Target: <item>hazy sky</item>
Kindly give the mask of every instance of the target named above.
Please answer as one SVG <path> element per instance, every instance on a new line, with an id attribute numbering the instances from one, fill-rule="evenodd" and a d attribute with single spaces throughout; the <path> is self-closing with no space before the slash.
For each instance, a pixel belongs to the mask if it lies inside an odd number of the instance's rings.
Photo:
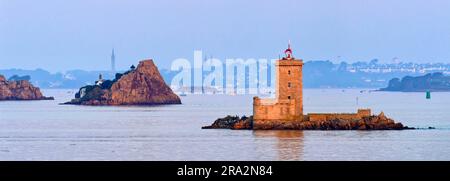
<path id="1" fill-rule="evenodd" d="M 193 50 L 203 50 L 205 54 L 219 58 L 276 58 L 286 47 L 287 41 L 291 39 L 295 56 L 308 60 L 336 60 L 356 61 L 377 58 L 382 62 L 390 62 L 396 56 L 402 61 L 425 62 L 450 62 L 450 0 L 269 0 L 63 0 L 0 0 L 0 69 L 9 68 L 21 68 L 28 69 L 43 68 L 52 71 L 62 71 L 71 69 L 104 70 L 109 69 L 110 50 L 115 47 L 118 69 L 124 69 L 144 58 L 154 58 L 158 66 L 167 68 L 175 58 L 184 58 L 193 59 Z"/>

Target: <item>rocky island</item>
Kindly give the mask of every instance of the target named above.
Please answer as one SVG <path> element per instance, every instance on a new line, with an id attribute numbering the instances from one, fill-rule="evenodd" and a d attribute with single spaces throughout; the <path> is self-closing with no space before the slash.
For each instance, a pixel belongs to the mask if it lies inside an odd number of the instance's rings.
<path id="1" fill-rule="evenodd" d="M 73 99 L 69 102 L 63 104 L 90 105 L 145 105 L 168 104 L 181 104 L 181 100 L 171 89 L 164 81 L 152 59 L 140 61 L 137 67 L 132 66 L 130 70 L 122 74 L 121 73 L 117 73 L 114 80 L 103 80 L 101 74 L 95 85 L 90 85 L 82 87 L 75 95 L 75 99 Z"/>
<path id="2" fill-rule="evenodd" d="M 389 81 L 388 87 L 380 89 L 380 91 L 390 91 L 413 92 L 418 92 L 435 91 L 439 92 L 440 91 L 450 91 L 450 76 L 446 76 L 440 72 L 430 73 L 423 76 L 411 77 L 413 76 L 404 76 L 401 80 L 398 78 L 394 78 Z"/>
<path id="3" fill-rule="evenodd" d="M 243 129 L 266 130 L 359 130 L 393 130 L 412 129 L 385 116 L 383 112 L 376 116 L 372 114 L 370 109 L 358 109 L 356 113 L 313 113 L 303 114 L 303 89 L 302 76 L 303 60 L 294 58 L 289 44 L 285 52 L 286 56 L 275 62 L 276 72 L 276 83 L 275 98 L 265 98 L 253 97 L 253 115 L 249 117 L 228 116 L 224 118 L 217 119 L 212 125 L 203 127 L 203 129 Z"/>
<path id="4" fill-rule="evenodd" d="M 217 119 L 212 125 L 202 127 L 202 129 L 223 129 L 246 130 L 250 130 L 254 129 L 261 130 L 392 130 L 415 129 L 415 128 L 405 126 L 401 123 L 397 123 L 393 120 L 385 116 L 383 112 L 378 115 L 373 115 L 365 117 L 358 119 L 351 119 L 337 118 L 322 120 L 314 121 L 316 120 L 310 120 L 309 116 L 305 116 L 305 119 L 300 121 L 278 121 L 267 124 L 256 126 L 254 124 L 253 116 L 248 117 L 246 116 L 241 117 L 237 116 L 226 116 L 226 117 Z"/>
<path id="5" fill-rule="evenodd" d="M 52 100 L 55 98 L 51 97 L 47 97 L 43 96 L 43 95 L 38 87 L 34 87 L 28 80 L 16 80 L 14 79 L 6 80 L 4 76 L 0 74 L 0 100 Z"/>

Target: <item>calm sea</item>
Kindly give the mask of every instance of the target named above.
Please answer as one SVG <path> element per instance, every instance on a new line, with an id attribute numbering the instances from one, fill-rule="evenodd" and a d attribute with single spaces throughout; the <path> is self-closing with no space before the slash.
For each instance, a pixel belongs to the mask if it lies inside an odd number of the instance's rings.
<path id="1" fill-rule="evenodd" d="M 65 105 L 57 104 L 70 100 L 74 93 L 69 90 L 43 90 L 46 95 L 56 97 L 55 101 L 0 101 L 0 160 L 450 160 L 450 93 L 432 93 L 432 98 L 427 100 L 424 93 L 362 92 L 358 89 L 304 89 L 304 112 L 355 112 L 357 108 L 372 107 L 374 114 L 383 111 L 388 116 L 409 126 L 424 128 L 431 126 L 437 128 L 432 130 L 427 129 L 395 131 L 292 131 L 202 130 L 201 126 L 211 124 L 216 118 L 228 115 L 250 115 L 252 111 L 252 95 L 227 96 L 223 95 L 189 95 L 182 98 L 183 105 L 149 106 L 130 106 L 100 107 Z"/>

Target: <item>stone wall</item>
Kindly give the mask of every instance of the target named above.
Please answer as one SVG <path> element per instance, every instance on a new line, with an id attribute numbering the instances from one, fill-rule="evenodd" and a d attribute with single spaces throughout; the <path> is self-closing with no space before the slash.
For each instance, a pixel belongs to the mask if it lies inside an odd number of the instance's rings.
<path id="1" fill-rule="evenodd" d="M 369 109 L 358 109 L 357 113 L 311 113 L 307 114 L 308 120 L 311 121 L 316 121 L 320 122 L 323 121 L 327 121 L 336 119 L 345 120 L 359 120 L 365 117 L 369 117 L 371 114 L 371 110 Z"/>

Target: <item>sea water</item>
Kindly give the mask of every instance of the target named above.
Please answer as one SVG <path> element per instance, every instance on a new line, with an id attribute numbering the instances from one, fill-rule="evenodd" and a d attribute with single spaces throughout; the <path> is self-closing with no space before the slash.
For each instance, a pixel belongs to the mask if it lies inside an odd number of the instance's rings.
<path id="1" fill-rule="evenodd" d="M 190 95 L 181 97 L 183 104 L 179 105 L 149 106 L 92 106 L 58 105 L 73 98 L 74 90 L 53 90 L 42 90 L 46 96 L 55 96 L 55 101 L 0 101 L 0 160 L 450 160 L 450 93 L 440 92 L 432 92 L 432 99 L 426 99 L 425 93 L 375 92 L 358 89 L 304 89 L 304 112 L 355 112 L 359 108 L 371 108 L 373 113 L 377 114 L 383 111 L 387 116 L 408 126 L 420 128 L 434 127 L 437 129 L 427 129 L 392 131 L 269 131 L 201 129 L 202 126 L 209 125 L 216 119 L 228 115 L 252 115 L 252 95 Z"/>

